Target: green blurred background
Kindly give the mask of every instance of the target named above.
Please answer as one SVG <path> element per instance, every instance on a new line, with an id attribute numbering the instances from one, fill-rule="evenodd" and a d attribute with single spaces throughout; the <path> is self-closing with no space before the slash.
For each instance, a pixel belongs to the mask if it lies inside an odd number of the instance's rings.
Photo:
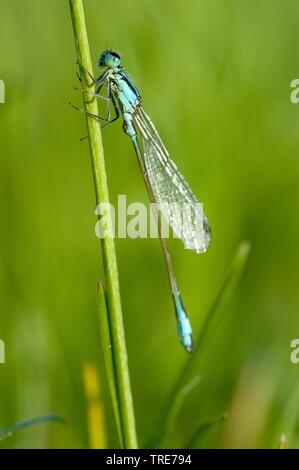
<path id="1" fill-rule="evenodd" d="M 298 124 L 299 106 L 290 103 L 290 81 L 299 77 L 298 58 L 299 41 L 298 30 L 299 9 L 296 0 L 239 1 L 235 0 L 147 0 L 113 1 L 85 0 L 84 5 L 94 66 L 107 43 L 122 54 L 124 64 L 142 93 L 144 107 L 157 126 L 171 154 L 204 205 L 214 235 L 209 251 L 201 257 L 185 250 L 178 239 L 170 243 L 183 298 L 192 319 L 194 330 L 198 331 L 241 240 L 251 241 L 251 255 L 233 299 L 222 313 L 223 320 L 204 351 L 195 371 L 202 380 L 186 399 L 174 427 L 171 446 L 182 446 L 197 425 L 228 411 L 228 419 L 214 427 L 201 442 L 202 447 L 277 447 L 281 433 L 285 433 L 289 447 L 299 445 L 299 367 L 290 362 L 290 340 L 299 336 L 298 260 L 299 250 L 299 183 Z M 0 193 L 1 207 L 0 290 L 0 336 L 6 344 L 6 364 L 0 365 L 0 427 L 51 411 L 63 416 L 69 425 L 47 424 L 25 430 L 0 443 L 2 447 L 87 447 L 91 445 L 88 429 L 88 409 L 83 370 L 87 363 L 95 366 L 100 382 L 98 445 L 116 446 L 117 440 L 103 368 L 96 311 L 96 280 L 102 277 L 100 246 L 95 234 L 95 202 L 88 144 L 78 140 L 86 134 L 85 118 L 70 107 L 68 101 L 81 105 L 82 97 L 73 87 L 78 86 L 74 41 L 67 0 L 0 0 L 0 77 L 6 84 L 6 103 L 0 105 Z M 158 240 L 122 239 L 116 241 L 129 361 L 139 440 L 142 445 L 153 434 L 161 409 L 186 355 L 178 342 L 166 272 Z M 111 202 L 116 202 L 118 194 L 126 194 L 128 203 L 147 199 L 132 146 L 118 122 L 103 131 Z"/>

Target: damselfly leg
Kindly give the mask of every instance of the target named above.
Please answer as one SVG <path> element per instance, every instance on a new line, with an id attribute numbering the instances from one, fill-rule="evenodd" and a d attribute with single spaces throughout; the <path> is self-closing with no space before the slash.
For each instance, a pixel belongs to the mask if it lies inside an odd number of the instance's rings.
<path id="1" fill-rule="evenodd" d="M 101 75 L 98 79 L 95 79 L 88 71 L 84 69 L 89 76 L 92 80 L 92 84 L 96 85 L 95 93 L 84 89 L 75 88 L 80 91 L 81 91 L 85 94 L 91 96 L 96 99 L 102 99 L 106 101 L 107 105 L 106 117 L 101 116 L 100 114 L 96 114 L 88 112 L 83 108 L 78 107 L 70 103 L 69 103 L 74 109 L 87 115 L 107 123 L 100 127 L 104 128 L 114 122 L 119 118 L 120 114 L 114 97 L 112 92 L 111 87 L 110 81 L 106 79 L 106 73 Z M 106 96 L 101 95 L 100 93 L 104 85 L 106 85 Z M 111 102 L 113 107 L 115 115 L 111 120 Z M 83 80 L 78 76 L 81 82 Z"/>

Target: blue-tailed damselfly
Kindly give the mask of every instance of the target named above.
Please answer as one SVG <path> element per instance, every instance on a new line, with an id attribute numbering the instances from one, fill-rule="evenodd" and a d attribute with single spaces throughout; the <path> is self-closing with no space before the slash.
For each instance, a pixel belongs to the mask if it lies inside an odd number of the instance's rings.
<path id="1" fill-rule="evenodd" d="M 96 87 L 94 96 L 99 96 L 103 86 L 106 86 L 106 98 L 108 105 L 106 118 L 99 115 L 91 115 L 106 122 L 103 127 L 117 120 L 121 114 L 123 121 L 123 130 L 132 140 L 150 200 L 153 204 L 159 234 L 166 263 L 175 308 L 178 332 L 182 344 L 189 353 L 193 350 L 192 330 L 190 321 L 183 305 L 175 275 L 171 258 L 166 242 L 161 230 L 159 211 L 166 219 L 176 235 L 182 239 L 185 247 L 201 254 L 206 251 L 210 242 L 210 228 L 201 205 L 197 200 L 191 189 L 171 159 L 156 129 L 142 107 L 140 94 L 121 64 L 121 58 L 119 54 L 111 50 L 106 50 L 101 53 L 98 63 L 100 67 L 106 67 L 105 71 L 95 80 L 89 73 Z M 114 110 L 114 117 L 111 112 L 111 104 Z M 142 147 L 139 141 L 141 135 Z"/>

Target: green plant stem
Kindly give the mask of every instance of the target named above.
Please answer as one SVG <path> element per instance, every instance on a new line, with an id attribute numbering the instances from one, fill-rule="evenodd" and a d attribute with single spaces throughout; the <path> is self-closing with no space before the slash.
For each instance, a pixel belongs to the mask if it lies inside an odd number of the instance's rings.
<path id="1" fill-rule="evenodd" d="M 55 414 L 51 413 L 48 414 L 36 417 L 21 421 L 17 423 L 6 428 L 0 429 L 0 441 L 8 437 L 10 437 L 17 431 L 33 426 L 49 422 L 56 422 L 61 424 L 65 424 L 63 418 Z"/>
<path id="2" fill-rule="evenodd" d="M 125 448 L 137 448 L 137 440 L 132 395 L 131 390 L 124 330 L 119 284 L 117 263 L 114 240 L 113 238 L 105 238 L 101 240 L 102 246 L 103 258 L 107 295 L 109 322 L 111 332 L 112 350 L 119 403 L 124 444 Z M 86 116 L 95 189 L 97 203 L 109 203 L 109 198 L 101 133 L 99 121 L 92 117 Z M 69 0 L 78 59 L 83 71 L 87 70 L 93 75 L 82 0 Z M 85 101 L 85 108 L 88 113 L 98 114 L 97 100 L 88 97 Z M 88 74 L 82 72 L 83 85 L 89 88 L 92 93 L 95 87 L 88 85 Z M 112 224 L 111 220 L 107 222 Z"/>
<path id="3" fill-rule="evenodd" d="M 103 349 L 103 353 L 109 387 L 115 419 L 117 430 L 118 432 L 120 445 L 123 447 L 123 432 L 121 424 L 120 407 L 117 390 L 117 386 L 115 378 L 115 370 L 113 361 L 113 357 L 111 349 L 111 337 L 108 314 L 105 290 L 101 281 L 98 281 L 97 286 L 98 310 L 98 315 L 100 332 Z"/>

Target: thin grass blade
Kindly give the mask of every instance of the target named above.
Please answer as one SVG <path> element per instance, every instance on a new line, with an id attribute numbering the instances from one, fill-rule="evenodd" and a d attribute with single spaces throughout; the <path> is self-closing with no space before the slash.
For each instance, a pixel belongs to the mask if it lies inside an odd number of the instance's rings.
<path id="1" fill-rule="evenodd" d="M 269 441 L 269 447 L 273 448 L 277 447 L 277 441 L 280 436 L 279 445 L 286 445 L 286 441 L 288 448 L 298 448 L 298 420 L 299 398 L 299 380 L 297 377 L 295 381 L 292 385 L 291 388 L 280 403 L 281 403 L 280 414 L 276 420 L 276 425 L 271 427 L 272 434 L 271 441 Z M 283 438 L 285 442 L 283 444 Z M 283 446 L 278 448 L 284 448 Z"/>
<path id="2" fill-rule="evenodd" d="M 105 416 L 105 407 L 103 401 L 102 389 L 97 368 L 93 362 L 85 362 L 83 365 L 83 378 L 86 400 L 86 411 L 88 434 L 89 444 L 89 448 L 94 449 L 102 449 L 107 448 L 108 439 L 107 438 L 107 432 Z"/>
<path id="3" fill-rule="evenodd" d="M 200 445 L 203 439 L 207 434 L 214 426 L 227 419 L 228 415 L 227 413 L 223 413 L 223 414 L 205 423 L 200 424 L 196 429 L 188 442 L 185 447 L 186 448 L 188 449 L 199 448 Z"/>
<path id="4" fill-rule="evenodd" d="M 123 434 L 121 423 L 121 419 L 119 405 L 120 407 L 118 396 L 115 375 L 115 369 L 113 359 L 111 337 L 108 314 L 107 313 L 107 305 L 104 287 L 101 281 L 98 281 L 97 286 L 98 313 L 98 317 L 101 340 L 103 351 L 104 359 L 108 382 L 114 414 L 118 435 L 121 447 L 124 445 Z"/>
<path id="5" fill-rule="evenodd" d="M 48 422 L 57 422 L 62 424 L 66 424 L 62 417 L 52 413 L 49 413 L 49 414 L 36 417 L 21 421 L 15 424 L 5 428 L 0 429 L 0 441 L 4 439 L 12 436 L 15 432 L 29 427 Z"/>
<path id="6" fill-rule="evenodd" d="M 167 421 L 165 425 L 165 433 L 163 445 L 165 443 L 166 447 L 171 447 L 171 437 L 174 430 L 177 419 L 183 405 L 184 401 L 194 388 L 198 386 L 201 380 L 201 377 L 197 375 L 180 390 L 176 396 L 171 410 L 168 416 Z"/>

